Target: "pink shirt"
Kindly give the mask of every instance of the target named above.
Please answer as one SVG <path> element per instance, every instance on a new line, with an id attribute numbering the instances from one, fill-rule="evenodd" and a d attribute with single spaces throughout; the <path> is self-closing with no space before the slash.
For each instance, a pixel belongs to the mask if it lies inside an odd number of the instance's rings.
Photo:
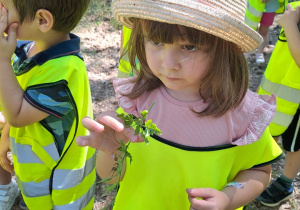
<path id="1" fill-rule="evenodd" d="M 276 98 L 274 95 L 270 96 L 266 95 L 258 95 L 252 91 L 248 90 L 242 103 L 236 109 L 229 111 L 222 116 L 217 118 L 208 116 L 204 117 L 200 117 L 189 109 L 191 107 L 196 111 L 200 111 L 206 108 L 207 104 L 202 100 L 194 102 L 183 102 L 175 99 L 168 94 L 163 85 L 151 91 L 143 93 L 138 99 L 131 100 L 120 93 L 129 93 L 135 84 L 129 82 L 130 78 L 114 79 L 114 85 L 117 98 L 120 106 L 129 114 L 133 114 L 139 116 L 140 111 L 144 110 L 148 110 L 154 100 L 155 103 L 148 115 L 147 118 L 152 120 L 162 131 L 161 137 L 165 139 L 182 145 L 199 147 L 218 146 L 216 145 L 233 144 L 240 145 L 249 144 L 259 139 L 272 119 L 276 108 Z"/>

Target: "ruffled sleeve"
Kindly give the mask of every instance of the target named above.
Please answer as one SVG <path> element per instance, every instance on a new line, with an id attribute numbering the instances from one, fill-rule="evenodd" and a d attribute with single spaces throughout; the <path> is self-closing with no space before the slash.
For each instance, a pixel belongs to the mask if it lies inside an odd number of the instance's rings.
<path id="1" fill-rule="evenodd" d="M 250 144 L 260 139 L 262 135 L 270 123 L 275 113 L 276 109 L 276 98 L 274 94 L 270 95 L 257 95 L 256 93 L 252 93 L 250 97 L 243 103 L 249 103 L 252 107 L 253 105 L 253 111 L 252 116 L 249 121 L 244 133 L 241 137 L 232 142 L 232 144 L 239 145 L 243 145 Z"/>
<path id="2" fill-rule="evenodd" d="M 122 107 L 125 112 L 129 114 L 134 114 L 136 117 L 137 115 L 136 100 L 133 100 L 123 95 L 130 93 L 134 86 L 134 82 L 133 84 L 131 81 L 136 78 L 134 77 L 130 78 L 115 78 L 113 81 L 114 88 L 118 102 L 119 106 Z"/>

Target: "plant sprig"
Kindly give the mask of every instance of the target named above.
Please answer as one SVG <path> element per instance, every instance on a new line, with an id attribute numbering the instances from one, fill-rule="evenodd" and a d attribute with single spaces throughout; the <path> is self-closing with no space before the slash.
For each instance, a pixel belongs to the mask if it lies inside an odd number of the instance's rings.
<path id="1" fill-rule="evenodd" d="M 161 131 L 151 119 L 147 120 L 146 119 L 149 112 L 152 108 L 155 103 L 154 101 L 148 110 L 144 110 L 140 112 L 141 117 L 137 117 L 132 114 L 122 113 L 116 116 L 123 120 L 125 127 L 132 127 L 135 131 L 135 135 L 141 135 L 141 137 L 146 144 L 150 143 L 148 139 L 151 135 L 161 135 Z M 118 188 L 121 180 L 121 176 L 124 163 L 128 157 L 131 163 L 132 161 L 132 155 L 128 152 L 128 148 L 130 144 L 130 140 L 126 145 L 122 139 L 119 139 L 120 143 L 120 147 L 116 150 L 120 151 L 117 156 L 113 156 L 114 160 L 115 160 L 115 164 L 112 169 L 111 173 L 111 177 L 102 179 L 100 183 L 109 183 L 113 178 L 118 177 L 118 182 L 108 186 L 105 192 L 107 194 Z M 115 195 L 112 200 L 105 208 L 106 209 L 110 204 L 114 204 L 115 200 Z"/>

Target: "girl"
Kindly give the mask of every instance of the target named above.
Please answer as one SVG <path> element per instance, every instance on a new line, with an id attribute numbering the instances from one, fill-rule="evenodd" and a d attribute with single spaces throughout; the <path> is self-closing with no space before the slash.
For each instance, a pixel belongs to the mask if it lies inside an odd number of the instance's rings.
<path id="1" fill-rule="evenodd" d="M 135 59 L 139 60 L 140 70 L 134 78 L 115 79 L 114 85 L 120 107 L 127 113 L 139 116 L 140 111 L 149 109 L 152 103 L 156 102 L 146 118 L 153 120 L 162 131 L 162 136 L 152 136 L 148 145 L 136 143 L 129 146 L 129 151 L 133 157 L 133 161 L 125 166 L 114 209 L 131 210 L 147 209 L 154 210 L 213 209 L 235 209 L 241 207 L 256 198 L 269 183 L 271 168 L 270 164 L 282 156 L 282 152 L 269 134 L 267 127 L 271 120 L 275 109 L 275 96 L 260 96 L 248 90 L 248 68 L 243 52 L 250 52 L 260 45 L 261 38 L 256 32 L 243 23 L 243 15 L 246 4 L 245 0 L 228 1 L 214 0 L 115 0 L 112 5 L 114 16 L 121 23 L 133 30 L 128 44 L 130 64 L 136 69 Z M 83 125 L 91 132 L 90 136 L 77 138 L 77 143 L 82 146 L 90 146 L 98 149 L 97 167 L 99 175 L 103 178 L 111 176 L 111 170 L 115 163 L 112 157 L 118 153 L 119 139 L 135 142 L 139 142 L 141 137 L 133 135 L 134 131 L 129 128 L 125 128 L 114 112 L 100 114 L 95 122 L 87 117 L 82 120 Z"/>

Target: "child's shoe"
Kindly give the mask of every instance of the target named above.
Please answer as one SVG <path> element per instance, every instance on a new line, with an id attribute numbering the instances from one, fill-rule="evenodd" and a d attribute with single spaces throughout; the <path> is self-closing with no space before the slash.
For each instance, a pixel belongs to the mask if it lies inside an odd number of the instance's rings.
<path id="1" fill-rule="evenodd" d="M 11 183 L 7 185 L 0 185 L 0 210 L 10 210 L 14 204 L 17 197 L 18 197 L 19 193 L 19 189 L 17 183 L 12 179 Z"/>
<path id="2" fill-rule="evenodd" d="M 255 54 L 256 62 L 256 63 L 261 64 L 261 63 L 265 63 L 265 61 L 264 54 L 262 53 L 257 53 Z"/>
<path id="3" fill-rule="evenodd" d="M 277 179 L 273 181 L 272 182 L 267 188 L 266 188 L 264 192 L 262 192 L 260 196 L 257 199 L 260 203 L 266 206 L 272 207 L 276 206 L 280 204 L 280 202 L 287 200 L 292 197 L 293 197 L 293 189 L 294 187 L 292 183 L 292 187 L 291 185 L 290 189 L 286 189 L 280 181 L 281 180 Z"/>
<path id="4" fill-rule="evenodd" d="M 28 210 L 28 209 L 25 203 L 23 198 L 22 198 L 19 203 L 19 207 L 24 210 Z"/>

